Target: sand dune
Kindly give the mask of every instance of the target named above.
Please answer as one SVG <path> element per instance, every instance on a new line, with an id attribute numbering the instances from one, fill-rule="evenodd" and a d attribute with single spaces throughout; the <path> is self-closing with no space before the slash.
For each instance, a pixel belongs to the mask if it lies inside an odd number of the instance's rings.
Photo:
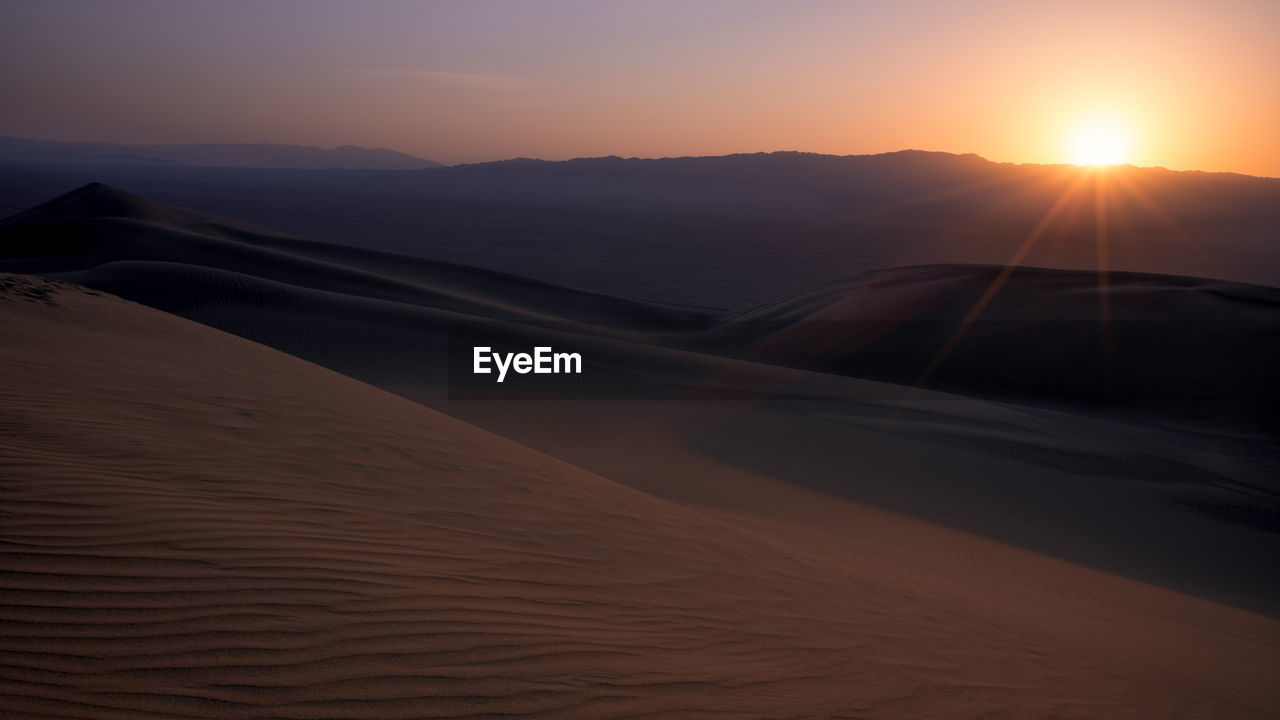
<path id="1" fill-rule="evenodd" d="M 211 215 L 159 205 L 117 189 L 97 184 L 75 190 L 46 204 L 5 220 L 1 226 L 7 267 L 46 274 L 89 270 L 117 261 L 176 263 L 239 273 L 296 286 L 492 317 L 590 321 L 616 327 L 645 326 L 678 327 L 696 320 L 697 315 L 593 293 L 570 290 L 508 274 L 450 264 L 296 240 L 269 231 Z"/>
<path id="2" fill-rule="evenodd" d="M 879 511 L 858 509 L 859 542 L 835 544 L 657 499 L 298 359 L 127 301 L 9 275 L 0 282 L 2 395 L 3 540 L 0 550 L 0 691 L 8 714 L 18 717 L 684 717 L 1269 717 L 1280 702 L 1272 673 L 1280 653 L 1277 622 Z"/>
<path id="3" fill-rule="evenodd" d="M 1092 272 L 1019 268 L 1005 278 L 998 267 L 959 265 L 909 267 L 878 271 L 739 311 L 717 314 L 643 303 L 561 287 L 493 271 L 301 240 L 215 216 L 161 205 L 97 183 L 10 218 L 0 226 L 4 268 L 80 282 L 281 347 L 281 343 L 236 321 L 262 311 L 345 317 L 366 328 L 404 328 L 400 341 L 423 346 L 424 329 L 441 325 L 441 311 L 478 318 L 531 324 L 824 372 L 926 386 L 981 397 L 1091 409 L 1236 429 L 1275 432 L 1273 409 L 1280 399 L 1269 378 L 1280 353 L 1280 289 L 1196 278 L 1122 272 L 1100 277 Z M 284 316 L 276 323 L 322 331 L 327 321 Z M 319 361 L 323 347 L 287 345 L 283 349 Z M 972 326 L 957 335 L 966 315 L 983 302 Z M 302 311 L 315 303 L 324 313 Z M 983 292 L 998 287 L 987 303 Z"/>
<path id="4" fill-rule="evenodd" d="M 0 268 L 82 283 L 270 346 L 449 413 L 650 494 L 740 518 L 775 520 L 788 507 L 790 525 L 811 525 L 820 514 L 841 539 L 854 521 L 843 515 L 847 500 L 909 514 L 1119 574 L 1266 613 L 1280 614 L 1280 576 L 1273 532 L 1280 509 L 1271 368 L 1277 363 L 1275 289 L 1181 277 L 1115 274 L 1108 289 L 1112 356 L 1104 355 L 1096 274 L 1022 269 L 1014 273 L 928 382 L 961 395 L 910 388 L 998 272 L 983 266 L 925 266 L 872 274 L 731 314 L 688 310 L 613 298 L 485 270 L 299 240 L 213 216 L 160 205 L 96 184 L 0 223 Z M 567 401 L 544 393 L 537 402 L 450 400 L 446 356 L 450 329 L 462 324 L 523 343 L 573 344 L 587 355 L 600 394 Z"/>
<path id="5" fill-rule="evenodd" d="M 877 379 L 1023 403 L 1105 411 L 1111 417 L 1135 415 L 1231 430 L 1244 428 L 1273 436 L 1280 431 L 1275 409 L 1280 403 L 1280 389 L 1271 379 L 1280 356 L 1280 289 L 1197 278 L 1124 272 L 1099 273 L 1024 267 L 944 265 L 888 269 L 732 314 L 694 344 L 712 352 L 831 373 Z"/>

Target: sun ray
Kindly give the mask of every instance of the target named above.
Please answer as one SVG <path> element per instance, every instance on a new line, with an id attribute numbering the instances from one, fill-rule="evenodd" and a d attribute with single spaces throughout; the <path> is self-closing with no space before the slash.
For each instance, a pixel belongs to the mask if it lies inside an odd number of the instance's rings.
<path id="1" fill-rule="evenodd" d="M 1184 235 L 1182 228 L 1165 212 L 1135 180 L 1122 174 L 1118 174 L 1115 178 L 1118 184 L 1136 200 L 1150 216 L 1181 235 Z"/>
<path id="2" fill-rule="evenodd" d="M 1112 342 L 1109 288 L 1109 254 L 1108 197 L 1111 191 L 1110 184 L 1110 173 L 1099 173 L 1094 175 L 1095 191 L 1096 257 L 1097 263 L 1099 298 L 1100 326 L 1102 336 L 1104 360 L 1109 367 L 1112 357 Z"/>
<path id="3" fill-rule="evenodd" d="M 894 202 L 860 209 L 840 217 L 841 221 L 873 218 L 919 207 L 938 201 L 959 198 L 977 192 L 1012 185 L 1020 181 L 1016 174 L 1008 174 L 1000 177 L 984 179 L 953 186 Z"/>
<path id="4" fill-rule="evenodd" d="M 1075 196 L 1087 176 L 1081 171 L 1063 191 L 1047 211 L 1041 220 L 1023 241 L 983 293 L 914 384 L 918 387 L 926 383 L 952 351 L 1040 238 L 1047 230 Z"/>

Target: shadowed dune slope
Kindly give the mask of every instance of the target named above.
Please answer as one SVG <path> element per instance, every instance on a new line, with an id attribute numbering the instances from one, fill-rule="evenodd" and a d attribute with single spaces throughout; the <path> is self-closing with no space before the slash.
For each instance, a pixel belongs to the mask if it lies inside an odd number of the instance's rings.
<path id="1" fill-rule="evenodd" d="M 94 218 L 112 218 L 167 225 L 177 229 L 231 239 L 255 235 L 285 237 L 266 228 L 200 212 L 165 205 L 98 183 L 91 183 L 28 210 L 16 214 L 4 220 L 4 225 L 38 225 Z M 85 246 L 73 245 L 64 250 L 55 245 L 53 249 L 58 253 L 81 249 Z"/>
<path id="2" fill-rule="evenodd" d="M 632 487 L 674 500 L 772 518 L 778 498 L 741 490 L 747 484 L 798 488 L 912 515 L 1115 573 L 1269 614 L 1280 615 L 1278 450 L 1274 442 L 1275 290 L 1168 276 L 1116 275 L 1109 291 L 1113 347 L 1104 355 L 1095 275 L 1019 268 L 927 383 L 965 396 L 872 382 L 914 383 L 999 271 L 978 265 L 900 268 L 805 292 L 738 313 L 711 315 L 577 291 L 501 273 L 244 231 L 232 221 L 157 205 L 96 184 L 0 225 L 0 269 L 21 269 L 103 290 L 258 342 L 446 412 Z M 497 335 L 522 350 L 540 344 L 584 353 L 592 388 L 604 388 L 603 403 L 556 391 L 510 402 L 522 386 L 510 382 L 484 402 L 459 401 L 446 390 L 446 348 L 468 345 L 449 333 L 483 325 L 485 345 Z M 721 409 L 689 396 L 732 400 Z"/>
<path id="3" fill-rule="evenodd" d="M 1280 289 L 1197 278 L 1124 272 L 1107 274 L 1025 267 L 942 265 L 887 269 L 730 315 L 691 344 L 711 352 L 830 373 L 869 378 L 1027 404 L 1108 411 L 1112 416 L 1130 414 L 1213 427 L 1243 427 L 1280 434 L 1280 384 L 1274 383 L 1274 369 L 1280 365 Z"/>
<path id="4" fill-rule="evenodd" d="M 1225 430 L 1275 433 L 1280 390 L 1270 377 L 1280 361 L 1280 289 L 1176 276 L 1018 268 L 1006 276 L 999 267 L 966 265 L 918 266 L 877 271 L 737 312 L 713 314 L 644 303 L 562 287 L 499 272 L 291 238 L 210 215 L 162 205 L 95 183 L 0 223 L 0 268 L 82 283 L 240 334 L 349 373 L 354 362 L 339 362 L 324 342 L 301 343 L 299 335 L 328 336 L 331 323 L 413 345 L 417 356 L 438 351 L 446 319 L 468 318 L 529 324 L 835 374 L 929 387 L 976 397 L 1121 414 Z M 271 323 L 244 322 L 246 313 L 271 315 Z"/>
<path id="5" fill-rule="evenodd" d="M 588 322 L 616 328 L 673 328 L 700 327 L 704 321 L 700 314 L 559 287 L 500 272 L 298 240 L 215 216 L 157 204 L 102 184 L 91 184 L 0 223 L 0 246 L 6 270 L 44 274 L 82 272 L 116 261 L 154 261 L 227 271 L 302 287 L 497 318 L 544 322 Z M 127 286 L 123 282 L 111 289 L 128 297 Z"/>
<path id="6" fill-rule="evenodd" d="M 1005 717 L 1269 717 L 1280 700 L 1272 673 L 1280 653 L 1276 621 L 1105 575 L 892 515 L 868 516 L 881 530 L 851 554 L 731 523 L 632 490 L 296 358 L 123 300 L 29 278 L 6 275 L 0 282 L 0 424 L 0 694 L 9 717 L 109 718 L 710 717 L 832 718 Z M 986 558 L 973 582 L 957 581 L 975 558 Z"/>

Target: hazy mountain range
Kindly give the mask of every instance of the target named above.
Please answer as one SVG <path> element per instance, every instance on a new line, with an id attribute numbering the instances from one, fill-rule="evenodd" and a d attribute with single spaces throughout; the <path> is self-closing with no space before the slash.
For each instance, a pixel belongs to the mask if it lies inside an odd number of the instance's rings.
<path id="1" fill-rule="evenodd" d="M 346 145 L 330 149 L 288 144 L 188 144 L 140 145 L 94 142 L 63 142 L 30 138 L 0 137 L 0 161 L 213 167 L 242 167 L 310 169 L 365 169 L 410 170 L 443 167 L 438 163 L 384 148 L 368 148 Z"/>

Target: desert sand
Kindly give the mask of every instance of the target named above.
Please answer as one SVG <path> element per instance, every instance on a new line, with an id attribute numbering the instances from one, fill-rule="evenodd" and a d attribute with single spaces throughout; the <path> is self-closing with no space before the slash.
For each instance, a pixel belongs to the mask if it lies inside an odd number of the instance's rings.
<path id="1" fill-rule="evenodd" d="M 174 207 L 96 183 L 0 222 L 0 464 L 0 697 L 13 717 L 416 718 L 420 717 L 1267 718 L 1280 706 L 1280 555 L 1273 523 L 1280 494 L 1271 369 L 1280 358 L 1280 290 L 1261 285 L 1136 271 L 1112 274 L 1104 289 L 1095 272 L 950 263 L 878 270 L 730 311 L 646 302 L 468 266 L 295 238 L 255 225 Z M 583 347 L 605 396 L 469 400 L 452 393 L 445 370 L 449 328 L 462 325 L 509 337 Z M 970 323 L 965 319 L 998 277 L 1002 289 Z M 939 350 L 960 325 L 967 331 L 935 368 Z M 1109 332 L 1098 332 L 1105 294 Z"/>
<path id="2" fill-rule="evenodd" d="M 1280 362 L 1280 292 L 1271 287 L 1148 273 L 1112 273 L 1106 290 L 1108 322 L 1103 325 L 1097 272 L 1021 268 L 1012 273 L 942 364 L 914 388 L 1001 269 L 983 264 L 915 266 L 878 271 L 727 313 L 674 307 L 577 290 L 490 270 L 298 239 L 225 218 L 164 205 L 97 183 L 69 193 L 0 223 L 0 269 L 84 284 L 259 342 L 435 408 L 643 491 L 677 501 L 771 520 L 796 488 L 927 519 L 1083 564 L 1272 615 L 1280 615 L 1280 562 L 1273 519 L 1280 508 L 1274 366 Z M 448 327 L 480 323 L 491 333 L 581 347 L 608 396 L 571 400 L 553 394 L 534 401 L 456 401 L 447 385 Z"/>
<path id="3" fill-rule="evenodd" d="M 328 370 L 222 332 L 113 297 L 28 277 L 5 276 L 0 303 L 5 419 L 0 683 L 8 714 L 20 717 L 713 717 L 1269 717 L 1280 702 L 1273 672 L 1280 653 L 1275 620 L 1123 579 L 898 515 L 848 506 L 858 540 L 852 546 L 738 521 L 634 490 Z"/>

